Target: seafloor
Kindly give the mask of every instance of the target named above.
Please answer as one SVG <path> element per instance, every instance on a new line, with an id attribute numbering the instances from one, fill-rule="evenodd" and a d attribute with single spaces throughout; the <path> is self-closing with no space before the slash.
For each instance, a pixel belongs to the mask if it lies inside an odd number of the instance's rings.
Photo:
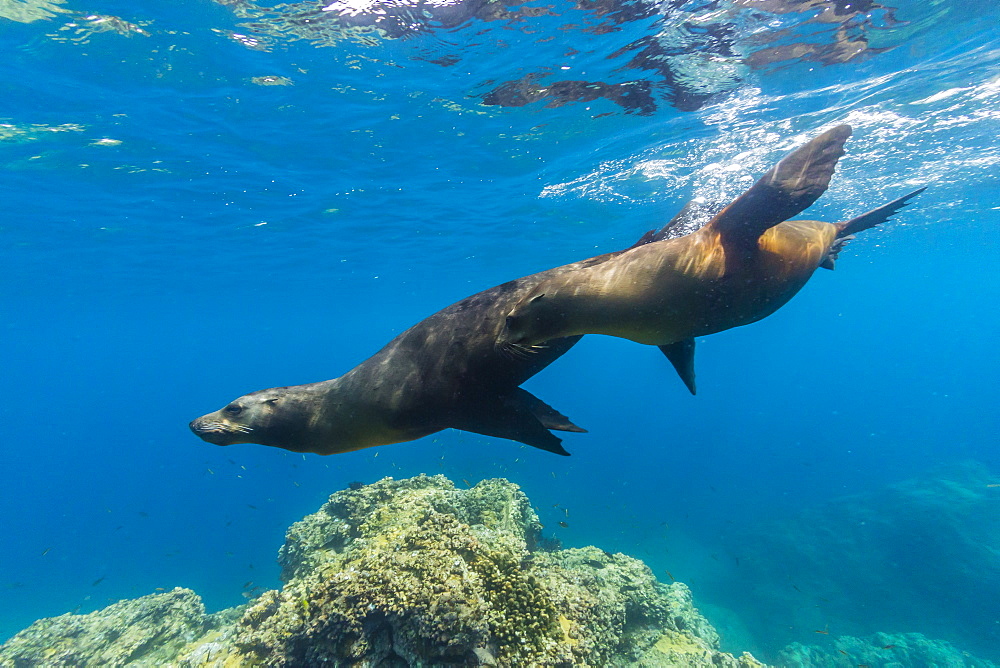
<path id="1" fill-rule="evenodd" d="M 119 602 L 87 615 L 70 614 L 39 620 L 0 647 L 0 666 L 161 666 L 194 667 L 269 666 L 607 666 L 752 668 L 765 665 L 746 652 L 738 656 L 720 651 L 720 635 L 693 605 L 691 593 L 683 583 L 660 583 L 642 561 L 594 547 L 562 549 L 543 540 L 538 516 L 518 486 L 504 479 L 485 480 L 466 490 L 439 475 L 397 480 L 389 478 L 337 492 L 318 511 L 291 525 L 279 553 L 284 588 L 266 592 L 243 606 L 208 615 L 198 594 L 183 588 Z M 830 667 L 994 666 L 944 642 L 915 634 L 878 634 L 865 638 L 840 636 L 822 647 L 791 644 L 778 656 L 778 665 Z"/>

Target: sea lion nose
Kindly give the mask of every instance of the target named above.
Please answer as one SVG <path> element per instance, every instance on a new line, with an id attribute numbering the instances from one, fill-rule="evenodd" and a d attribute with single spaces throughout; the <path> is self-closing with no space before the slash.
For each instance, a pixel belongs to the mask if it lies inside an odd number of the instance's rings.
<path id="1" fill-rule="evenodd" d="M 189 428 L 193 433 L 201 438 L 205 438 L 206 434 L 204 430 L 204 417 L 200 417 L 193 420 L 188 424 Z"/>

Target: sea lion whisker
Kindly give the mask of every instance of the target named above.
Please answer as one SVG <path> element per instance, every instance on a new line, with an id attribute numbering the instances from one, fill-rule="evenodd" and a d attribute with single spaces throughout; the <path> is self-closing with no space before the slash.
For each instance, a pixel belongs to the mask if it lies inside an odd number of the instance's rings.
<path id="1" fill-rule="evenodd" d="M 544 347 L 537 344 L 526 345 L 524 344 L 512 343 L 511 345 L 518 350 L 522 352 L 525 356 L 524 358 L 526 359 L 532 355 L 537 353 L 544 349 Z"/>
<path id="2" fill-rule="evenodd" d="M 524 360 L 530 359 L 532 352 L 528 347 L 521 344 L 513 343 L 507 343 L 508 346 L 511 353 L 519 359 Z"/>
<path id="3" fill-rule="evenodd" d="M 505 342 L 496 342 L 494 345 L 495 350 L 508 359 L 521 359 L 521 357 L 515 353 L 511 346 L 512 344 Z"/>

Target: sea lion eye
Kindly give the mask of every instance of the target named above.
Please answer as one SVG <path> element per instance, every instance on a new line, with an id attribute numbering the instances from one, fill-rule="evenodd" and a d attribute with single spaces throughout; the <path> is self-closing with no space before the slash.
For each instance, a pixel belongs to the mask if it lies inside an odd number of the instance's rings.
<path id="1" fill-rule="evenodd" d="M 242 407 L 236 404 L 230 404 L 223 409 L 223 412 L 230 416 L 234 416 L 238 415 L 243 411 Z"/>

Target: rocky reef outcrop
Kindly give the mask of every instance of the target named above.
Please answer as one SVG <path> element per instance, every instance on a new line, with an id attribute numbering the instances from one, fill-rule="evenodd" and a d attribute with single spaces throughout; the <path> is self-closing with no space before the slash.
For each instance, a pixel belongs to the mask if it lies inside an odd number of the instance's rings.
<path id="1" fill-rule="evenodd" d="M 839 636 L 822 645 L 808 645 L 793 643 L 779 653 L 777 661 L 780 666 L 807 666 L 811 668 L 853 668 L 860 666 L 887 668 L 911 668 L 922 667 L 945 668 L 997 668 L 997 664 L 974 656 L 943 640 L 928 638 L 919 633 L 876 633 L 866 637 Z"/>
<path id="2" fill-rule="evenodd" d="M 739 657 L 719 651 L 719 635 L 693 606 L 690 591 L 682 583 L 660 583 L 640 560 L 594 548 L 543 549 L 539 520 L 519 487 L 503 479 L 486 480 L 469 489 L 458 489 L 443 476 L 422 476 L 404 480 L 387 479 L 335 493 L 318 511 L 291 526 L 279 554 L 284 588 L 267 592 L 243 607 L 207 616 L 197 595 L 185 589 L 120 602 L 96 613 L 41 619 L 0 647 L 1 666 L 162 666 L 227 668 L 233 666 L 609 666 L 754 668 L 763 666 L 747 653 Z"/>
<path id="3" fill-rule="evenodd" d="M 36 621 L 33 625 L 16 635 L 0 648 L 0 666 L 15 668 L 43 666 L 88 666 L 163 665 L 182 651 L 184 647 L 211 630 L 219 617 L 206 615 L 201 599 L 190 589 L 176 588 L 170 592 L 121 601 L 89 614 L 68 614 Z"/>
<path id="4" fill-rule="evenodd" d="M 765 651 L 772 652 L 794 641 L 823 636 L 868 637 L 876 630 L 904 630 L 947 640 L 993 661 L 1000 661 L 1000 512 L 1000 479 L 980 463 L 968 463 L 945 468 L 868 493 L 842 497 L 782 519 L 765 522 L 734 535 L 732 550 L 740 559 L 739 572 L 710 591 L 741 616 L 755 636 L 770 641 Z M 725 598 L 732 591 L 741 591 L 741 600 Z M 951 665 L 943 663 L 906 663 L 901 665 Z M 855 662 L 881 666 L 890 664 L 862 660 Z M 818 666 L 847 664 L 793 663 Z M 905 643 L 883 642 L 902 648 Z"/>

